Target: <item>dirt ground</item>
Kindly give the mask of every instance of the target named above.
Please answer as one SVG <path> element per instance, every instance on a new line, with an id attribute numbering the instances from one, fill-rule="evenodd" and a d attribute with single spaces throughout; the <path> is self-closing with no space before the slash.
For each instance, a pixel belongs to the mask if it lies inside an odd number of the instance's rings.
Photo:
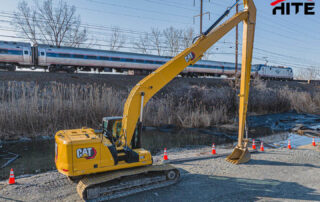
<path id="1" fill-rule="evenodd" d="M 117 201 L 320 201 L 320 159 L 319 150 L 316 150 L 311 146 L 301 148 L 290 150 L 284 148 L 280 149 L 268 149 L 264 152 L 253 153 L 251 161 L 247 164 L 235 165 L 226 162 L 223 157 L 174 163 L 174 166 L 178 167 L 181 173 L 181 180 L 176 184 L 168 187 L 133 195 Z M 55 171 L 45 173 L 17 179 L 17 184 L 13 185 L 7 185 L 7 181 L 0 181 L 0 201 L 81 201 L 76 192 L 75 188 L 75 184 L 70 183 L 65 177 Z M 191 149 L 174 149 L 168 150 L 169 160 L 194 157 L 211 152 L 209 147 L 200 147 Z M 217 153 L 222 154 L 228 153 L 232 150 L 228 148 L 217 147 Z M 156 162 L 161 161 L 161 153 L 154 157 Z"/>
<path id="2" fill-rule="evenodd" d="M 17 81 L 34 82 L 45 85 L 50 85 L 50 82 L 70 83 L 77 84 L 90 84 L 94 83 L 101 84 L 106 84 L 107 87 L 112 87 L 116 89 L 125 90 L 131 89 L 135 84 L 146 76 L 130 76 L 126 75 L 104 74 L 100 74 L 78 73 L 74 74 L 62 73 L 55 73 L 33 72 L 10 72 L 0 71 L 0 81 Z M 186 78 L 178 77 L 171 81 L 170 84 L 163 90 L 169 90 L 172 88 L 180 88 L 186 85 L 195 85 L 211 87 L 218 87 L 229 86 L 232 84 L 232 80 L 228 79 L 212 78 Z M 291 89 L 312 92 L 320 89 L 320 85 L 318 83 L 308 84 L 305 82 L 291 81 L 287 81 L 267 80 L 266 83 L 267 87 L 274 88 L 279 88 L 287 85 Z"/>

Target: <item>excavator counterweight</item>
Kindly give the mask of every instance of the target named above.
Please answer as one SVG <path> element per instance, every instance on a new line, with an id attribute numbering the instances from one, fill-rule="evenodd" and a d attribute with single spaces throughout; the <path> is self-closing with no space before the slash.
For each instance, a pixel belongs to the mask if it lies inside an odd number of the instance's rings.
<path id="1" fill-rule="evenodd" d="M 153 160 L 150 152 L 141 147 L 141 140 L 143 109 L 146 104 L 153 96 L 186 68 L 201 59 L 205 51 L 207 50 L 237 25 L 243 21 L 243 42 L 239 113 L 239 132 L 238 145 L 230 156 L 226 159 L 234 164 L 244 163 L 250 160 L 250 153 L 248 152 L 247 145 L 248 140 L 244 138 L 244 131 L 248 101 L 251 65 L 255 24 L 256 14 L 256 10 L 253 0 L 243 0 L 244 6 L 244 10 L 236 14 L 229 19 L 222 23 L 221 22 L 230 12 L 230 10 L 241 0 L 236 0 L 236 3 L 231 7 L 202 35 L 189 47 L 140 81 L 131 91 L 125 103 L 123 116 L 115 117 L 104 117 L 101 130 L 96 130 L 88 128 L 58 131 L 55 136 L 56 145 L 55 158 L 56 166 L 59 172 L 71 178 L 80 178 L 77 189 L 80 196 L 85 200 L 89 200 L 98 201 L 112 199 L 143 191 L 170 185 L 178 182 L 180 175 L 179 170 L 168 164 L 158 165 L 153 165 Z"/>

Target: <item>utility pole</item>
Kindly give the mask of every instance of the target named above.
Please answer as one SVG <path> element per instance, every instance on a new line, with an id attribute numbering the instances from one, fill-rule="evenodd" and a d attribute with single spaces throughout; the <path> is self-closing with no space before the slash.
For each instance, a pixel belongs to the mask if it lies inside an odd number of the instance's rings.
<path id="1" fill-rule="evenodd" d="M 210 19 L 210 12 L 207 12 L 203 13 L 203 0 L 200 0 L 200 14 L 195 16 L 194 15 L 193 22 L 194 24 L 195 22 L 195 17 L 198 17 L 199 15 L 200 19 L 200 35 L 204 34 L 203 33 L 202 31 L 203 23 L 203 15 L 208 14 L 209 16 L 209 21 Z M 194 1 L 194 6 L 195 4 L 195 0 Z M 209 1 L 210 3 L 210 0 Z"/>
<path id="2" fill-rule="evenodd" d="M 236 35 L 235 50 L 235 77 L 237 76 L 238 66 L 238 48 L 239 42 L 238 40 L 239 28 L 237 24 L 236 29 Z M 236 13 L 240 12 L 239 11 L 239 4 L 237 4 L 236 7 Z"/>
<path id="3" fill-rule="evenodd" d="M 202 35 L 202 26 L 203 12 L 203 0 L 199 0 L 201 1 L 200 12 L 200 35 Z"/>

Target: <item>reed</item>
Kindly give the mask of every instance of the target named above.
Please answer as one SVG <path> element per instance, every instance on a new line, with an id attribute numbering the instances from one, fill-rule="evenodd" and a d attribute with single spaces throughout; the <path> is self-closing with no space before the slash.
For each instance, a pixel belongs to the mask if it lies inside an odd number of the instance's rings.
<path id="1" fill-rule="evenodd" d="M 103 117 L 108 116 L 121 116 L 122 114 L 124 103 L 130 90 L 119 90 L 109 87 L 105 84 L 68 84 L 64 83 L 50 82 L 44 85 L 40 85 L 35 82 L 10 82 L 0 82 L 0 139 L 11 139 L 19 137 L 27 137 L 41 135 L 53 135 L 57 131 L 63 129 L 78 128 L 84 126 L 98 128 Z M 238 90 L 228 86 L 222 86 L 217 88 L 193 85 L 188 85 L 183 88 L 171 91 L 167 94 L 159 93 L 149 101 L 145 109 L 144 118 L 144 124 L 148 126 L 158 126 L 170 124 L 185 128 L 194 127 L 206 127 L 213 126 L 217 124 L 233 123 L 238 113 Z M 253 84 L 251 91 L 248 111 L 251 113 L 262 114 L 280 112 L 285 112 L 291 110 L 295 110 L 302 113 L 313 113 L 320 114 L 320 94 L 293 90 L 286 87 L 275 89 L 269 88 L 259 80 L 259 84 Z"/>

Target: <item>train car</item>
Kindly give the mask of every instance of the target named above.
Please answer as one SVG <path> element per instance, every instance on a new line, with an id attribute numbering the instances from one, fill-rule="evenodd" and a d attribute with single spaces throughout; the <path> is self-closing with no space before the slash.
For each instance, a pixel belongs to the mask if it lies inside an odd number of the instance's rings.
<path id="1" fill-rule="evenodd" d="M 255 77 L 258 77 L 264 79 L 269 79 L 286 80 L 293 80 L 293 72 L 292 68 L 288 67 L 269 66 L 261 64 L 257 65 L 254 65 L 255 75 Z"/>
<path id="2" fill-rule="evenodd" d="M 62 70 L 66 70 L 71 69 L 71 71 L 80 70 L 87 71 L 92 68 L 102 71 L 107 68 L 111 68 L 116 69 L 120 71 L 132 69 L 143 70 L 151 70 L 155 69 L 163 64 L 170 59 L 164 57 L 160 58 L 156 56 L 146 58 L 144 55 L 140 54 L 109 51 L 90 49 L 79 48 L 61 47 L 60 48 L 52 46 L 46 45 L 38 45 L 38 66 L 48 68 L 50 72 Z"/>
<path id="3" fill-rule="evenodd" d="M 0 68 L 13 71 L 18 67 L 42 68 L 47 69 L 51 72 L 59 71 L 74 72 L 77 70 L 82 71 L 98 70 L 103 71 L 128 72 L 128 74 L 143 75 L 150 73 L 171 59 L 171 57 L 159 56 L 153 55 L 124 52 L 101 50 L 80 48 L 64 47 L 59 47 L 41 44 L 32 47 L 29 43 L 0 41 Z M 201 60 L 194 65 L 188 67 L 180 74 L 183 76 L 190 76 L 194 77 L 203 76 L 220 76 L 224 75 L 230 77 L 235 75 L 235 63 Z M 291 68 L 260 65 L 252 65 L 251 76 L 266 79 L 280 79 L 293 80 L 293 72 Z M 239 68 L 237 76 L 240 76 L 241 68 L 241 64 L 239 64 Z"/>
<path id="4" fill-rule="evenodd" d="M 29 67 L 33 66 L 32 48 L 30 43 L 16 42 L 4 41 L 0 41 L 0 67 L 1 69 L 5 69 L 11 71 L 15 71 L 16 67 Z"/>
<path id="5" fill-rule="evenodd" d="M 113 51 L 65 47 L 57 47 L 46 45 L 37 45 L 38 53 L 38 67 L 48 68 L 50 72 L 58 71 L 62 70 L 70 72 L 74 72 L 75 70 L 86 71 L 93 69 L 97 69 L 101 71 L 113 69 L 120 72 L 127 71 L 131 74 L 146 74 L 153 71 L 171 59 L 171 57 L 158 56 L 152 55 Z M 195 65 L 187 67 L 181 74 L 184 75 L 234 75 L 234 63 L 210 61 L 200 60 Z"/>

